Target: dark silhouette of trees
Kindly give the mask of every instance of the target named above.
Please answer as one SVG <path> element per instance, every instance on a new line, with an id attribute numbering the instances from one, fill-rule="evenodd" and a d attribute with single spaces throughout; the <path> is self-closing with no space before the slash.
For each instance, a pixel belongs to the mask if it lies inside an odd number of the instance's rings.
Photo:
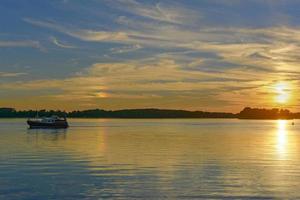
<path id="1" fill-rule="evenodd" d="M 0 108 L 0 118 L 29 118 L 34 117 L 38 114 L 40 116 L 46 117 L 50 116 L 55 115 L 62 117 L 81 118 L 228 118 L 251 119 L 293 119 L 297 118 L 300 119 L 300 113 L 292 113 L 288 110 L 284 109 L 264 109 L 245 107 L 241 112 L 237 114 L 221 112 L 213 112 L 193 111 L 177 110 L 155 109 L 133 109 L 117 110 L 115 111 L 98 109 L 78 111 L 67 112 L 56 110 L 58 111 L 50 110 L 39 110 L 38 112 L 33 110 L 22 111 L 18 111 L 13 108 Z"/>
<path id="2" fill-rule="evenodd" d="M 236 118 L 235 114 L 229 113 L 208 112 L 196 111 L 173 110 L 151 109 L 132 109 L 112 111 L 108 111 L 99 109 L 79 111 L 73 111 L 68 113 L 61 111 L 57 111 L 49 110 L 51 111 L 43 110 L 35 111 L 31 110 L 27 111 L 17 111 L 12 108 L 0 108 L 0 118 L 23 118 L 34 117 L 38 114 L 40 116 L 49 116 L 56 115 L 62 117 L 67 116 L 65 117 L 78 118 Z"/>
<path id="3" fill-rule="evenodd" d="M 241 119 L 290 119 L 294 118 L 293 114 L 288 110 L 284 109 L 275 109 L 277 108 L 271 109 L 263 109 L 246 107 L 238 114 L 238 118 Z"/>
<path id="4" fill-rule="evenodd" d="M 48 117 L 53 115 L 57 115 L 58 116 L 63 117 L 67 115 L 67 113 L 62 111 L 57 111 L 49 110 L 51 111 L 42 110 L 36 111 L 32 110 L 24 111 L 17 111 L 13 108 L 0 108 L 0 118 L 28 118 L 35 117 L 37 114 L 37 112 L 39 116 L 43 116 Z"/>
<path id="5" fill-rule="evenodd" d="M 68 113 L 69 118 L 70 117 L 79 118 L 234 118 L 235 116 L 234 114 L 230 113 L 217 113 L 207 112 L 197 111 L 191 112 L 193 111 L 175 110 L 152 109 L 129 109 L 125 110 L 109 111 L 102 110 L 96 109 L 97 110 L 75 111 Z"/>
<path id="6" fill-rule="evenodd" d="M 15 117 L 17 111 L 15 109 L 11 108 L 0 108 L 0 117 L 2 118 L 6 118 Z"/>

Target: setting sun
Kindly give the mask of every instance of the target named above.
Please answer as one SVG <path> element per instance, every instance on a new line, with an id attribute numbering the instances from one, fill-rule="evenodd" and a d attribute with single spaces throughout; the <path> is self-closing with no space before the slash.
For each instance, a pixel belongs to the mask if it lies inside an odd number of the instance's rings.
<path id="1" fill-rule="evenodd" d="M 280 104 L 284 104 L 287 103 L 290 97 L 290 91 L 289 93 L 290 88 L 288 84 L 284 82 L 280 82 L 275 85 L 276 94 L 275 101 Z"/>

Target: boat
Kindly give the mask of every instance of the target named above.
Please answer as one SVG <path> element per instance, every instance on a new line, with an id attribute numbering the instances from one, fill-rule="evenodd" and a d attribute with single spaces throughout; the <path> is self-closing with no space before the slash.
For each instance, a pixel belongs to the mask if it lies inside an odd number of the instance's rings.
<path id="1" fill-rule="evenodd" d="M 33 118 L 29 118 L 27 121 L 27 123 L 31 129 L 36 128 L 64 128 L 64 129 L 69 127 L 66 117 L 62 118 L 61 118 L 57 116 L 52 116 L 50 117 L 40 117 L 42 118 L 37 117 Z"/>

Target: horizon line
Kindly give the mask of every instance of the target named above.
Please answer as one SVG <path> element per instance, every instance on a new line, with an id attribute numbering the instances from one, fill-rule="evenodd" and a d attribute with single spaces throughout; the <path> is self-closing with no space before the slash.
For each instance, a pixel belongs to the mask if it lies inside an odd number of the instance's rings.
<path id="1" fill-rule="evenodd" d="M 233 112 L 219 111 L 197 110 L 182 109 L 172 108 L 157 108 L 153 107 L 135 108 L 131 108 L 113 109 L 97 108 L 79 109 L 81 110 L 72 109 L 71 111 L 67 111 L 63 109 L 49 109 L 45 108 L 39 109 L 29 109 L 31 108 L 25 109 L 17 109 L 13 107 L 8 107 L 4 106 L 6 107 L 0 107 L 0 111 L 2 109 L 13 109 L 18 112 L 23 111 L 57 111 L 69 113 L 72 112 L 79 112 L 95 110 L 111 111 L 112 112 L 118 111 L 135 110 L 157 110 L 176 111 L 196 112 L 221 113 L 236 114 L 237 114 L 247 108 L 253 109 L 266 110 L 273 110 L 275 109 L 280 111 L 281 110 L 286 110 L 293 114 L 294 112 L 289 109 L 285 108 L 271 107 L 273 108 L 259 107 L 255 107 L 245 106 L 237 113 Z M 295 113 L 299 113 L 300 113 L 300 111 L 296 111 Z"/>

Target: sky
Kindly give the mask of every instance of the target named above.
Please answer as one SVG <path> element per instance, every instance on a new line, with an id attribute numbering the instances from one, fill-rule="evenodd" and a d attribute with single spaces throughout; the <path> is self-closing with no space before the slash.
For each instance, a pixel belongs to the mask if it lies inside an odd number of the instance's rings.
<path id="1" fill-rule="evenodd" d="M 157 108 L 238 112 L 246 106 L 271 108 L 276 107 L 287 108 L 293 111 L 300 111 L 298 93 L 300 73 L 299 61 L 300 43 L 300 1 L 294 0 L 146 0 L 1 0 L 0 5 L 0 107 L 13 107 L 19 109 L 42 109 L 79 110 L 97 108 L 107 109 L 142 108 Z"/>

